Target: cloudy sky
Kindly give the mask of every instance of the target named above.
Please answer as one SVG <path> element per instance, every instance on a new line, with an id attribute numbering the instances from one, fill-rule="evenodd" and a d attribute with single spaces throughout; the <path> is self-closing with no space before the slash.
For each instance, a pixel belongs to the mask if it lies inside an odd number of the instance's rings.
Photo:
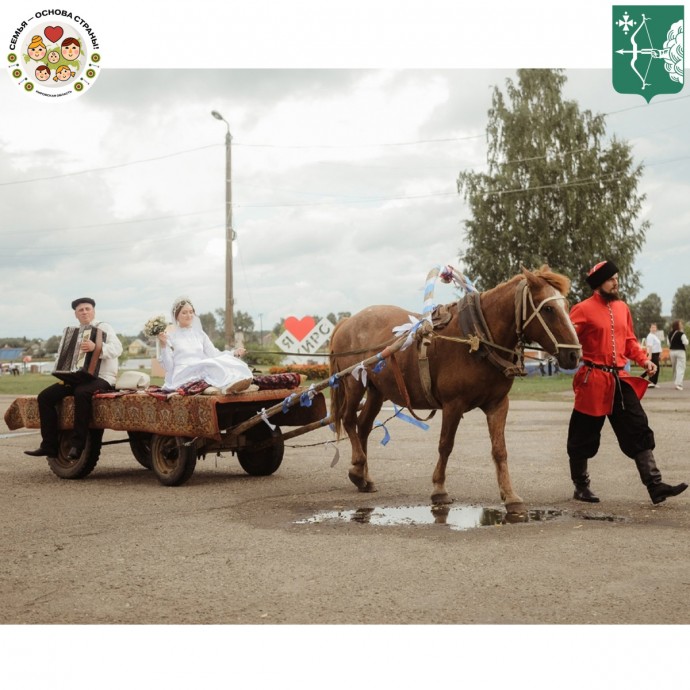
<path id="1" fill-rule="evenodd" d="M 66 103 L 27 96 L 9 78 L 0 79 L 0 295 L 0 322 L 5 336 L 49 337 L 71 322 L 70 300 L 83 294 L 96 298 L 98 315 L 124 334 L 136 334 L 150 316 L 168 312 L 174 297 L 187 294 L 202 313 L 225 305 L 225 124 L 210 116 L 217 109 L 230 124 L 232 136 L 233 224 L 237 235 L 233 265 L 235 306 L 253 317 L 257 328 L 269 329 L 283 317 L 358 310 L 370 304 L 393 303 L 419 312 L 425 275 L 438 262 L 457 265 L 467 207 L 456 192 L 455 181 L 460 170 L 484 170 L 486 162 L 485 128 L 492 87 L 515 78 L 515 70 L 475 65 L 446 69 L 397 66 L 344 68 L 292 67 L 228 68 L 220 59 L 194 55 L 152 59 L 142 50 L 129 62 L 116 52 L 87 93 Z M 676 288 L 689 281 L 687 185 L 690 175 L 688 131 L 690 104 L 687 95 L 659 96 L 648 106 L 641 97 L 615 93 L 609 68 L 569 66 L 566 96 L 577 100 L 581 108 L 608 114 L 608 133 L 632 142 L 635 159 L 647 166 L 640 190 L 649 196 L 643 214 L 653 224 L 637 264 L 644 285 L 639 297 L 658 292 L 668 313 Z M 439 302 L 452 297 L 438 286 Z"/>

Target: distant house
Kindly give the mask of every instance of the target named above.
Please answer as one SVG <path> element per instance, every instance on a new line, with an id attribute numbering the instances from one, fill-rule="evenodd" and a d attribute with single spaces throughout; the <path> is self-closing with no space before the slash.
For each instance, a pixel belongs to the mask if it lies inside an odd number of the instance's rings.
<path id="1" fill-rule="evenodd" d="M 139 356 L 146 355 L 149 349 L 148 344 L 140 339 L 136 339 L 132 341 L 128 347 L 128 354 L 132 356 Z"/>
<path id="2" fill-rule="evenodd" d="M 4 348 L 0 348 L 0 360 L 9 361 L 18 361 L 22 359 L 23 348 L 11 348 L 7 346 L 2 347 Z"/>

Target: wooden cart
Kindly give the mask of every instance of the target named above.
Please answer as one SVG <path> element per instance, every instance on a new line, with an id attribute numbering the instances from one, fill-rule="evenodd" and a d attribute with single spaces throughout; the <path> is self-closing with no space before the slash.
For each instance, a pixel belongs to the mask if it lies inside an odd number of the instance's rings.
<path id="1" fill-rule="evenodd" d="M 59 449 L 57 457 L 48 459 L 49 468 L 58 476 L 67 479 L 80 479 L 91 473 L 99 460 L 102 446 L 118 443 L 128 442 L 135 458 L 141 465 L 153 471 L 161 483 L 167 486 L 181 485 L 192 476 L 198 459 L 214 452 L 229 451 L 236 455 L 241 466 L 249 475 L 268 476 L 278 469 L 283 459 L 284 441 L 328 424 L 329 420 L 324 397 L 318 390 L 293 389 L 265 390 L 229 395 L 213 395 L 173 396 L 167 399 L 160 399 L 145 392 L 134 392 L 116 397 L 94 397 L 91 427 L 86 446 L 80 458 L 73 460 L 67 459 L 74 416 L 74 401 L 72 397 L 65 398 L 59 409 Z M 22 396 L 13 401 L 5 415 L 5 422 L 11 430 L 22 428 L 40 428 L 37 396 Z M 120 440 L 102 441 L 105 429 L 127 432 L 127 437 Z M 284 434 L 280 427 L 298 427 Z"/>

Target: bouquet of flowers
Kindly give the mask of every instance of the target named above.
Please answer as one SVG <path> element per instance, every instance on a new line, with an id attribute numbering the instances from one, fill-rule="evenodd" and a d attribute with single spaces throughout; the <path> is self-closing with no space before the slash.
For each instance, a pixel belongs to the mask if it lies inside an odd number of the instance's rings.
<path id="1" fill-rule="evenodd" d="M 143 331 L 146 336 L 150 338 L 155 337 L 166 330 L 168 324 L 165 316 L 159 315 L 148 320 L 144 326 Z"/>

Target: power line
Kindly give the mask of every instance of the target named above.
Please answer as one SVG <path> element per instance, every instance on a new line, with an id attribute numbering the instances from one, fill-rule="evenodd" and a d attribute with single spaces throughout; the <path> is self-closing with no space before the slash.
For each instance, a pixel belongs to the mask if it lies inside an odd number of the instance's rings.
<path id="1" fill-rule="evenodd" d="M 76 176 L 126 167 L 143 163 L 153 162 L 166 159 L 193 152 L 221 146 L 221 144 L 212 144 L 204 146 L 175 152 L 169 154 L 112 165 L 53 175 L 7 182 L 0 182 L 0 186 L 8 186 L 56 179 L 73 176 Z"/>

